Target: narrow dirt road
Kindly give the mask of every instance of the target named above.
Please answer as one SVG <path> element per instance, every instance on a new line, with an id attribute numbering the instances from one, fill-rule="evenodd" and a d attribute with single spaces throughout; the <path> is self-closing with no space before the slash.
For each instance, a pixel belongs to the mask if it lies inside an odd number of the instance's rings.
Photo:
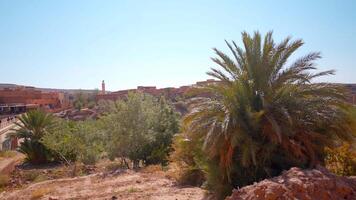
<path id="1" fill-rule="evenodd" d="M 51 180 L 33 184 L 24 189 L 10 192 L 4 192 L 0 195 L 0 199 L 7 200 L 16 200 L 53 199 L 51 200 L 74 199 L 79 200 L 83 199 L 99 200 L 108 199 L 125 199 L 132 200 L 136 199 L 155 200 L 200 200 L 204 198 L 205 191 L 196 187 L 189 187 L 183 188 L 174 185 L 173 181 L 166 178 L 163 174 L 157 173 L 148 173 L 128 171 L 117 175 L 109 175 L 97 174 L 76 178 Z"/>

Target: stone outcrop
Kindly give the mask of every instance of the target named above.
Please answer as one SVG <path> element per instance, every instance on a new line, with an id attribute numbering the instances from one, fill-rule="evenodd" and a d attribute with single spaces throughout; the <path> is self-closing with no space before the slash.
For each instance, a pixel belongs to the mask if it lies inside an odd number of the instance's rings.
<path id="1" fill-rule="evenodd" d="M 319 200 L 351 200 L 356 199 L 356 177 L 339 177 L 329 172 L 324 168 L 320 167 L 316 169 L 304 170 L 297 168 L 292 168 L 281 175 L 270 179 L 266 179 L 262 181 L 249 186 L 234 190 L 232 195 L 225 200 L 291 200 L 289 199 L 312 200 L 316 199 Z"/>

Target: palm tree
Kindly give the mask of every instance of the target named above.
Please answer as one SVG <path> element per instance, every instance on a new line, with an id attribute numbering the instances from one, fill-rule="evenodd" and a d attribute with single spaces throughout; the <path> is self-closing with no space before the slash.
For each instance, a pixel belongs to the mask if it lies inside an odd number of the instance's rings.
<path id="1" fill-rule="evenodd" d="M 311 53 L 292 62 L 288 60 L 292 54 L 304 44 L 302 40 L 293 41 L 288 37 L 277 45 L 272 38 L 272 32 L 267 33 L 262 41 L 260 33 L 256 32 L 251 37 L 247 32 L 242 33 L 243 48 L 239 47 L 234 41 L 226 43 L 232 54 L 232 58 L 217 49 L 213 49 L 218 56 L 212 59 L 221 69 L 213 68 L 207 74 L 219 80 L 219 83 L 206 85 L 198 89 L 210 93 L 210 97 L 202 97 L 192 100 L 191 109 L 184 119 L 183 125 L 192 138 L 197 138 L 203 142 L 203 148 L 211 162 L 216 161 L 224 175 L 220 178 L 235 186 L 241 186 L 275 174 L 292 166 L 311 167 L 323 162 L 324 147 L 332 145 L 336 139 L 350 139 L 345 99 L 346 95 L 344 90 L 339 85 L 324 83 L 314 83 L 314 79 L 322 76 L 334 74 L 334 70 L 313 73 L 316 69 L 314 61 L 322 57 L 318 52 Z"/>
<path id="2" fill-rule="evenodd" d="M 15 122 L 18 128 L 12 130 L 14 131 L 11 135 L 11 137 L 16 137 L 24 140 L 20 144 L 19 151 L 23 153 L 27 156 L 27 161 L 36 164 L 47 162 L 51 158 L 50 152 L 46 148 L 41 142 L 41 138 L 49 131 L 54 128 L 55 122 L 53 116 L 41 110 L 33 110 L 24 114 L 19 117 L 19 122 Z"/>

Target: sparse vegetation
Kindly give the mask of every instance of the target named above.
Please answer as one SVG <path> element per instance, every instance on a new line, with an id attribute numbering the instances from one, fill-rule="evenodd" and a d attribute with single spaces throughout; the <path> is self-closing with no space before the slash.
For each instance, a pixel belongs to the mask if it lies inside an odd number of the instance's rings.
<path id="1" fill-rule="evenodd" d="M 23 174 L 23 176 L 25 181 L 29 181 L 31 182 L 35 180 L 40 174 L 38 171 L 25 171 Z"/>
<path id="2" fill-rule="evenodd" d="M 128 193 L 134 193 L 139 191 L 137 188 L 131 187 L 128 189 Z"/>
<path id="3" fill-rule="evenodd" d="M 86 107 L 91 108 L 91 109 L 95 107 L 96 103 L 96 96 L 98 93 L 99 92 L 98 89 L 96 89 L 92 92 L 87 92 L 85 93 L 81 91 L 75 94 L 73 104 L 74 108 L 78 109 L 76 110 L 81 110 L 81 109 Z"/>

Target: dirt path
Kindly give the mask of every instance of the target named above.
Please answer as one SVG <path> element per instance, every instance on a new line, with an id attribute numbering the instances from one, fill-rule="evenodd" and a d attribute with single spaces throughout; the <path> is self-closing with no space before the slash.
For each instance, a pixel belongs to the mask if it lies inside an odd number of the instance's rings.
<path id="1" fill-rule="evenodd" d="M 101 200 L 106 199 L 127 199 L 132 200 L 136 199 L 155 200 L 199 200 L 204 198 L 205 191 L 196 187 L 189 187 L 183 188 L 175 186 L 172 180 L 167 179 L 161 173 L 146 173 L 129 171 L 118 175 L 105 176 L 102 174 L 96 174 L 77 178 L 67 179 L 60 179 L 42 182 L 30 185 L 30 186 L 22 190 L 18 190 L 10 192 L 4 192 L 0 195 L 0 199 L 7 200 L 16 200 L 53 199 L 51 200 L 74 199 L 78 200 L 81 199 Z"/>

